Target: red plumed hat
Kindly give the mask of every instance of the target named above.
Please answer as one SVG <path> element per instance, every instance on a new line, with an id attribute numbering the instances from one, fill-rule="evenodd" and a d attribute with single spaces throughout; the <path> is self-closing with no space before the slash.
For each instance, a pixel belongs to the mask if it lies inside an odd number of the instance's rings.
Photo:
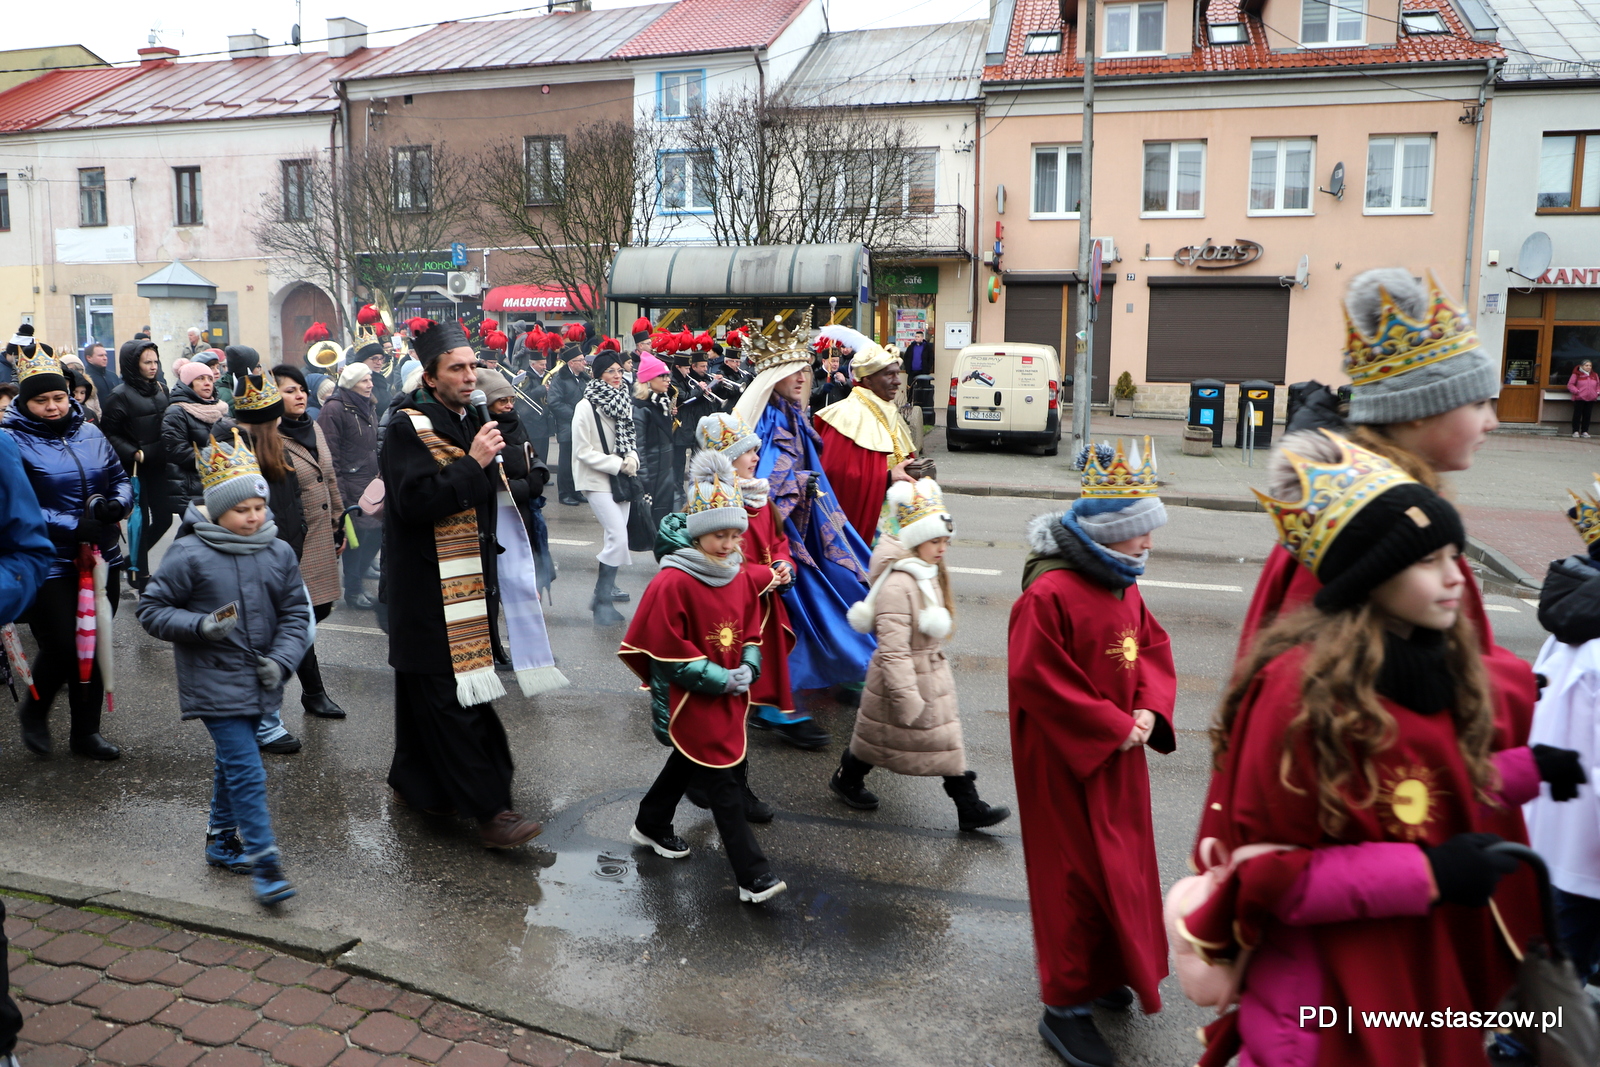
<path id="1" fill-rule="evenodd" d="M 630 331 L 635 342 L 642 340 L 652 332 L 652 324 L 648 318 L 642 316 L 637 318 Z"/>
<path id="2" fill-rule="evenodd" d="M 608 351 L 621 352 L 621 347 L 619 341 L 614 338 L 603 336 L 597 346 L 597 350 L 602 351 Z"/>
<path id="3" fill-rule="evenodd" d="M 484 341 L 487 346 L 491 349 L 499 351 L 503 351 L 507 348 L 509 341 L 507 335 L 497 329 L 493 329 L 485 336 Z"/>
<path id="4" fill-rule="evenodd" d="M 712 350 L 715 342 L 709 332 L 703 332 L 694 338 L 694 346 L 697 351 L 708 352 Z"/>
<path id="5" fill-rule="evenodd" d="M 432 320 L 420 317 L 415 317 L 406 321 L 405 326 L 414 338 L 418 334 L 424 333 L 434 324 Z"/>
<path id="6" fill-rule="evenodd" d="M 499 325 L 496 321 L 486 318 L 479 324 L 479 331 L 480 337 L 487 339 L 490 334 L 499 330 Z"/>
<path id="7" fill-rule="evenodd" d="M 357 315 L 357 322 L 361 325 L 371 325 L 376 323 L 381 325 L 381 313 L 374 305 L 369 303 L 360 308 Z"/>
<path id="8" fill-rule="evenodd" d="M 307 345 L 330 339 L 331 335 L 326 324 L 319 322 L 314 322 L 310 328 L 304 333 L 303 342 Z"/>
<path id="9" fill-rule="evenodd" d="M 380 338 L 384 336 L 389 332 L 387 326 L 381 320 L 373 324 L 373 331 L 375 336 Z"/>
<path id="10" fill-rule="evenodd" d="M 672 354 L 679 351 L 679 342 L 677 336 L 671 333 L 662 333 L 652 337 L 651 346 L 654 352 Z"/>
<path id="11" fill-rule="evenodd" d="M 581 343 L 587 335 L 587 329 L 583 323 L 571 323 L 562 332 L 564 337 L 568 342 L 577 343 Z"/>
<path id="12" fill-rule="evenodd" d="M 747 335 L 745 329 L 741 327 L 728 331 L 724 338 L 726 344 L 737 349 L 742 348 Z"/>
<path id="13" fill-rule="evenodd" d="M 536 346 L 547 354 L 560 346 L 561 342 L 559 335 L 551 331 L 541 331 L 533 342 Z"/>

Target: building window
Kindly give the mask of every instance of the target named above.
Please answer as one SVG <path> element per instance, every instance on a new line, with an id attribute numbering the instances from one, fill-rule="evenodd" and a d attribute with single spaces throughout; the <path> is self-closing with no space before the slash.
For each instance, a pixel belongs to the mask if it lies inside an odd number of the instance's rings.
<path id="1" fill-rule="evenodd" d="M 1307 46 L 1319 46 L 1360 44 L 1364 42 L 1365 0 L 1303 0 L 1302 13 L 1301 44 Z"/>
<path id="2" fill-rule="evenodd" d="M 1156 2 L 1127 3 L 1107 5 L 1105 9 L 1106 23 L 1104 42 L 1105 57 L 1164 54 L 1165 3 L 1161 0 Z"/>
<path id="3" fill-rule="evenodd" d="M 11 226 L 10 204 L 9 197 L 9 182 L 8 175 L 0 172 L 0 230 L 9 230 Z"/>
<path id="4" fill-rule="evenodd" d="M 563 200 L 566 135 L 539 135 L 525 137 L 526 204 L 531 205 L 553 204 Z"/>
<path id="5" fill-rule="evenodd" d="M 200 168 L 196 167 L 174 168 L 175 184 L 175 209 L 176 224 L 180 226 L 202 225 L 201 180 Z"/>
<path id="6" fill-rule="evenodd" d="M 1154 142 L 1145 144 L 1143 216 L 1200 216 L 1203 212 L 1203 180 L 1205 147 L 1203 142 Z"/>
<path id="7" fill-rule="evenodd" d="M 697 113 L 701 110 L 705 75 L 704 70 L 662 72 L 658 76 L 657 109 L 659 117 L 666 119 L 685 119 Z"/>
<path id="8" fill-rule="evenodd" d="M 107 206 L 104 168 L 84 168 L 79 170 L 79 193 L 80 227 L 107 226 Z"/>
<path id="9" fill-rule="evenodd" d="M 284 221 L 307 221 L 312 215 L 310 184 L 311 160 L 296 160 L 285 160 L 281 162 L 282 180 L 282 213 Z"/>
<path id="10" fill-rule="evenodd" d="M 667 211 L 689 213 L 710 211 L 713 205 L 714 185 L 713 155 L 707 151 L 673 151 L 664 153 L 661 158 L 662 205 Z"/>
<path id="11" fill-rule="evenodd" d="M 932 148 L 918 148 L 905 151 L 901 163 L 898 190 L 891 187 L 884 190 L 887 195 L 880 209 L 894 214 L 913 215 L 929 215 L 933 213 L 936 199 L 936 178 L 938 149 Z"/>
<path id="12" fill-rule="evenodd" d="M 1308 139 L 1288 140 L 1256 140 L 1252 144 L 1249 214 L 1254 215 L 1279 214 L 1310 214 L 1315 141 Z"/>
<path id="13" fill-rule="evenodd" d="M 1213 45 L 1226 44 L 1248 43 L 1248 36 L 1245 26 L 1239 23 L 1220 23 L 1207 26 L 1208 42 Z"/>
<path id="14" fill-rule="evenodd" d="M 1024 54 L 1051 54 L 1060 52 L 1062 35 L 1058 32 L 1034 32 L 1026 35 L 1024 43 Z"/>
<path id="15" fill-rule="evenodd" d="M 427 212 L 430 208 L 431 178 L 431 146 L 404 146 L 393 149 L 393 187 L 394 209 L 399 212 Z"/>
<path id="16" fill-rule="evenodd" d="M 1431 212 L 1431 185 L 1434 139 L 1432 135 L 1418 136 L 1386 136 L 1370 138 L 1365 198 L 1365 213 L 1421 214 Z"/>
<path id="17" fill-rule="evenodd" d="M 1081 147 L 1074 145 L 1035 146 L 1033 160 L 1033 191 L 1031 216 L 1038 218 L 1078 218 L 1080 209 L 1081 197 Z"/>
<path id="18" fill-rule="evenodd" d="M 1436 11 L 1402 11 L 1402 24 L 1406 34 L 1415 35 L 1444 34 L 1450 32 L 1441 14 Z"/>
<path id="19" fill-rule="evenodd" d="M 114 367 L 117 351 L 113 318 L 113 299 L 111 295 L 74 295 L 74 305 L 77 345 L 80 351 L 91 342 L 100 344 L 107 349 L 111 363 Z"/>
<path id="20" fill-rule="evenodd" d="M 1537 207 L 1538 213 L 1573 212 L 1600 212 L 1600 132 L 1545 134 L 1542 141 Z"/>

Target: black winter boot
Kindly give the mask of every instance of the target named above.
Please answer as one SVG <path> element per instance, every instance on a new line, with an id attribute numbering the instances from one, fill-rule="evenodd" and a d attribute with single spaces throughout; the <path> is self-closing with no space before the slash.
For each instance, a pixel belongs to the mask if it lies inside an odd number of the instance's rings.
<path id="1" fill-rule="evenodd" d="M 742 793 L 745 818 L 749 823 L 770 823 L 774 817 L 775 813 L 771 805 L 759 798 L 750 787 L 748 779 L 749 764 L 747 758 L 733 769 Z"/>
<path id="2" fill-rule="evenodd" d="M 873 811 L 879 807 L 879 797 L 864 787 L 865 776 L 872 769 L 872 765 L 855 757 L 847 746 L 842 756 L 840 765 L 830 779 L 829 788 L 847 805 L 858 810 Z"/>
<path id="3" fill-rule="evenodd" d="M 305 712 L 316 717 L 335 719 L 346 718 L 346 712 L 326 694 L 314 645 L 307 650 L 296 672 L 302 687 L 302 706 Z"/>
<path id="4" fill-rule="evenodd" d="M 38 755 L 47 756 L 53 751 L 48 723 L 48 709 L 42 707 L 30 695 L 24 697 L 18 712 L 21 728 L 21 737 L 24 744 L 30 751 Z"/>
<path id="5" fill-rule="evenodd" d="M 600 564 L 595 588 L 590 605 L 593 615 L 593 621 L 595 626 L 615 626 L 624 623 L 626 619 L 613 605 L 611 593 L 615 588 L 616 567 Z"/>
<path id="6" fill-rule="evenodd" d="M 957 807 L 959 830 L 964 831 L 973 831 L 995 825 L 1010 817 L 1010 809 L 1005 806 L 991 806 L 981 800 L 975 788 L 975 771 L 968 770 L 962 776 L 945 776 L 943 780 L 946 793 L 953 799 Z"/>

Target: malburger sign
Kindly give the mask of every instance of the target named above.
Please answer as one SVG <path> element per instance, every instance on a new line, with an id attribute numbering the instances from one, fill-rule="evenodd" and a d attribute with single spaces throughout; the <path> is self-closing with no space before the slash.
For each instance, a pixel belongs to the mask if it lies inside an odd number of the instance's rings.
<path id="1" fill-rule="evenodd" d="M 1181 266 L 1191 266 L 1201 269 L 1226 269 L 1245 265 L 1259 259 L 1263 253 L 1263 247 L 1259 243 L 1237 238 L 1233 244 L 1214 244 L 1208 237 L 1200 246 L 1186 246 L 1175 251 L 1174 260 Z"/>

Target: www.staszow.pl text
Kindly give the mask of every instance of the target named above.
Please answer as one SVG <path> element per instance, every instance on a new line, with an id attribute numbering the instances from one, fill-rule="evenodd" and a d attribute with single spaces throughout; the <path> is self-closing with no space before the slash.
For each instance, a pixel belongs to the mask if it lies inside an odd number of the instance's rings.
<path id="1" fill-rule="evenodd" d="M 1302 1006 L 1299 1010 L 1300 1027 L 1330 1028 L 1341 1027 L 1352 1030 L 1357 1026 L 1370 1029 L 1429 1028 L 1439 1029 L 1448 1028 L 1510 1030 L 1538 1028 L 1541 1032 L 1562 1028 L 1564 1009 L 1552 1011 L 1492 1011 L 1488 1012 L 1443 1010 L 1427 1011 L 1356 1011 L 1350 1008 L 1342 1010 L 1329 1006 Z"/>

